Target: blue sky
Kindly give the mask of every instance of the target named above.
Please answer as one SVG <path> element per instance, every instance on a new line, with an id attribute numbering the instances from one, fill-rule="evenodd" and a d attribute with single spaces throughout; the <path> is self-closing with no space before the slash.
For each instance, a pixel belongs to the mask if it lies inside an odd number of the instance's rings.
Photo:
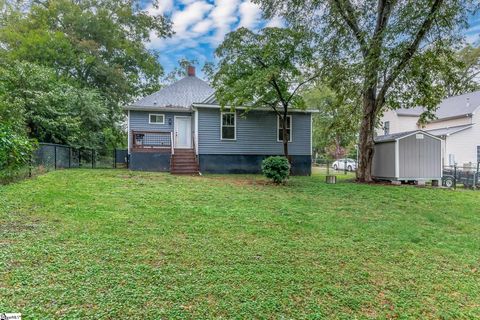
<path id="1" fill-rule="evenodd" d="M 220 44 L 227 33 L 243 26 L 254 30 L 269 26 L 282 26 L 282 20 L 278 17 L 266 22 L 262 17 L 262 13 L 259 7 L 248 0 L 158 0 L 158 6 L 154 7 L 149 0 L 145 0 L 144 5 L 146 10 L 153 15 L 164 14 L 170 17 L 173 23 L 173 29 L 176 33 L 169 39 L 159 39 L 153 35 L 147 46 L 160 52 L 160 62 L 167 73 L 177 66 L 177 61 L 183 58 L 196 59 L 201 67 L 207 61 L 214 61 L 214 50 Z M 480 14 L 470 17 L 470 27 L 465 34 L 468 43 L 480 44 Z"/>
<path id="2" fill-rule="evenodd" d="M 282 26 L 282 21 L 278 18 L 266 21 L 262 17 L 262 13 L 259 7 L 248 0 L 159 0 L 156 8 L 146 1 L 145 8 L 152 14 L 166 14 L 172 19 L 174 34 L 171 38 L 162 39 L 152 36 L 151 42 L 147 46 L 160 52 L 160 61 L 167 74 L 177 65 L 177 61 L 184 58 L 197 60 L 202 67 L 205 61 L 214 61 L 214 50 L 220 44 L 227 33 L 242 26 L 252 29 L 257 29 L 267 26 Z"/>

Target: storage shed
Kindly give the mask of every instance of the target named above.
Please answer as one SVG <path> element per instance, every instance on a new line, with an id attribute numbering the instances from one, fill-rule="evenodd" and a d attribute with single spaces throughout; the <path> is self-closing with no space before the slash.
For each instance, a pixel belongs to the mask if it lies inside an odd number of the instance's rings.
<path id="1" fill-rule="evenodd" d="M 375 137 L 375 149 L 372 168 L 373 177 L 379 180 L 402 181 L 418 181 L 435 180 L 440 181 L 442 177 L 442 168 L 441 139 L 421 130 L 406 132 Z"/>

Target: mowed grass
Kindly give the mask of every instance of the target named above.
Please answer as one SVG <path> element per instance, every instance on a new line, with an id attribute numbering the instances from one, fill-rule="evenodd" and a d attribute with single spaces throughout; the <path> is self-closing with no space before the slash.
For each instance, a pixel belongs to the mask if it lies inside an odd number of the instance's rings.
<path id="1" fill-rule="evenodd" d="M 118 170 L 66 170 L 53 172 L 19 183 L 0 187 L 0 312 L 21 312 L 24 319 L 90 318 L 95 319 L 218 318 L 327 319 L 380 318 L 480 318 L 480 192 L 356 184 L 342 179 L 337 185 L 325 185 L 323 176 L 294 177 L 284 186 L 273 186 L 259 176 L 214 176 L 192 177 Z"/>

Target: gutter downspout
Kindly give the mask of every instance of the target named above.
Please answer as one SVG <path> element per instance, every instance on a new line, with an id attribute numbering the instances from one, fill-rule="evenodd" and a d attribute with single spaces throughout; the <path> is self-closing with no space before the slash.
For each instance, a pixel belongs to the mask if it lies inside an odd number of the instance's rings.
<path id="1" fill-rule="evenodd" d="M 199 148 L 198 131 L 199 127 L 198 126 L 198 109 L 196 108 L 192 108 L 194 113 L 195 129 L 194 134 L 194 138 L 195 152 L 198 157 L 199 152 Z"/>

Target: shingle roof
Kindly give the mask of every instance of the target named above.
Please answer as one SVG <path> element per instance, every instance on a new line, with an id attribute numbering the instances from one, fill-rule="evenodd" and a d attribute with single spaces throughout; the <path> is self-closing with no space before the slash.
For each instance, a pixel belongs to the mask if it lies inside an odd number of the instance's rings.
<path id="1" fill-rule="evenodd" d="M 409 131 L 391 134 L 388 135 L 378 136 L 374 138 L 374 142 L 377 143 L 387 142 L 394 141 L 413 134 L 418 133 L 424 134 L 428 136 L 436 137 L 437 139 L 441 139 L 436 136 L 430 132 L 429 132 L 422 130 L 412 130 L 414 131 Z"/>
<path id="2" fill-rule="evenodd" d="M 421 107 L 413 107 L 415 108 L 404 109 L 406 108 L 401 108 L 396 110 L 397 115 L 406 116 L 420 116 L 423 112 L 425 110 Z"/>
<path id="3" fill-rule="evenodd" d="M 394 141 L 398 139 L 411 134 L 415 132 L 419 132 L 422 130 L 415 130 L 413 131 L 409 131 L 397 133 L 386 135 L 378 136 L 374 138 L 374 140 L 376 143 L 383 142 Z"/>
<path id="4" fill-rule="evenodd" d="M 215 94 L 210 95 L 207 99 L 202 102 L 205 104 L 218 104 Z"/>
<path id="5" fill-rule="evenodd" d="M 135 102 L 125 109 L 136 110 L 161 108 L 182 109 L 190 109 L 191 105 L 196 102 L 202 102 L 214 93 L 214 89 L 211 87 L 204 81 L 194 76 L 188 76 L 164 88 Z"/>
<path id="6" fill-rule="evenodd" d="M 469 115 L 475 112 L 476 109 L 480 107 L 480 91 L 474 91 L 476 92 L 467 93 L 462 95 L 450 97 L 444 100 L 439 104 L 435 113 L 437 119 L 441 119 L 452 118 Z M 421 107 L 415 107 L 417 108 L 405 109 L 401 108 L 401 109 L 396 110 L 397 115 L 404 116 L 420 116 L 424 109 Z"/>
<path id="7" fill-rule="evenodd" d="M 444 136 L 448 136 L 455 133 L 471 128 L 474 125 L 472 124 L 466 124 L 468 125 L 463 125 L 448 127 L 430 130 L 427 130 L 427 132 L 435 136 L 439 137 Z"/>

